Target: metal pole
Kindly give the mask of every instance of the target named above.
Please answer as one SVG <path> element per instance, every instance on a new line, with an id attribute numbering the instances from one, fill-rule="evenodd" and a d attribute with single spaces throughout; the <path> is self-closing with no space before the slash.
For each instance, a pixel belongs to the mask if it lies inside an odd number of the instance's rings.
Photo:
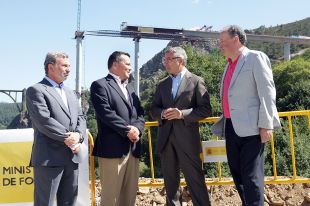
<path id="1" fill-rule="evenodd" d="M 296 161 L 294 147 L 294 142 L 293 131 L 292 120 L 292 116 L 288 116 L 289 131 L 290 141 L 291 152 L 292 164 L 293 175 L 292 179 L 295 180 L 297 176 L 296 171 Z"/>
<path id="2" fill-rule="evenodd" d="M 77 31 L 76 34 L 76 70 L 76 92 L 78 93 L 78 97 L 80 105 L 81 105 L 81 101 L 82 83 L 82 74 L 83 58 L 83 54 L 82 49 L 83 49 L 82 45 L 82 41 L 84 37 L 84 32 L 81 32 Z"/>
<path id="3" fill-rule="evenodd" d="M 26 104 L 26 91 L 27 91 L 25 87 L 22 91 L 22 107 L 21 112 L 24 112 L 25 113 L 27 109 Z"/>
<path id="4" fill-rule="evenodd" d="M 137 37 L 134 39 L 135 43 L 135 59 L 134 72 L 135 78 L 134 85 L 137 96 L 140 97 L 139 82 L 140 79 L 139 74 L 139 43 L 140 39 L 141 38 Z"/>
<path id="5" fill-rule="evenodd" d="M 290 50 L 290 43 L 284 43 L 284 60 L 290 61 L 289 60 L 291 59 Z"/>
<path id="6" fill-rule="evenodd" d="M 151 131 L 151 127 L 147 127 L 148 131 L 148 138 L 149 154 L 150 162 L 151 178 L 152 178 L 151 181 L 153 183 L 155 183 L 154 167 L 153 156 L 152 146 Z"/>
<path id="7" fill-rule="evenodd" d="M 272 158 L 273 168 L 274 180 L 277 180 L 278 179 L 277 174 L 276 158 L 275 155 L 274 140 L 274 135 L 272 135 L 271 142 L 271 152 Z"/>

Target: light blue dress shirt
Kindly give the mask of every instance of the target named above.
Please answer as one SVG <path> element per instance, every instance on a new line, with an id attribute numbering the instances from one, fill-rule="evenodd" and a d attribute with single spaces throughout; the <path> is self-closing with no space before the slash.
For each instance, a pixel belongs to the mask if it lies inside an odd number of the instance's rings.
<path id="1" fill-rule="evenodd" d="M 63 83 L 59 84 L 58 84 L 53 80 L 46 76 L 45 75 L 45 79 L 49 81 L 53 86 L 62 99 L 67 109 L 69 109 L 68 104 L 67 96 L 66 95 L 64 89 L 63 90 L 64 85 Z"/>
<path id="2" fill-rule="evenodd" d="M 170 75 L 170 76 L 172 79 L 172 89 L 171 94 L 172 92 L 173 99 L 175 99 L 176 95 L 182 79 L 183 79 L 185 72 L 186 74 L 187 69 L 184 67 L 180 73 L 174 77 L 175 76 Z"/>

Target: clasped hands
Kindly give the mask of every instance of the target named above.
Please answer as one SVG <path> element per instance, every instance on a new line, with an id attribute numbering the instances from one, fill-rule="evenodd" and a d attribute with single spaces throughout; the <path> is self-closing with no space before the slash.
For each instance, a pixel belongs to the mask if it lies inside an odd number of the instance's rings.
<path id="1" fill-rule="evenodd" d="M 129 125 L 126 127 L 130 129 L 127 135 L 127 137 L 128 137 L 130 141 L 134 143 L 139 141 L 140 137 L 139 138 L 140 132 L 137 127 L 130 125 Z"/>
<path id="2" fill-rule="evenodd" d="M 177 119 L 183 119 L 183 115 L 182 111 L 177 108 L 169 108 L 162 111 L 162 119 L 170 120 Z"/>
<path id="3" fill-rule="evenodd" d="M 80 137 L 80 133 L 76 132 L 68 132 L 64 134 L 68 137 L 66 137 L 64 143 L 71 149 L 74 154 L 78 153 L 80 150 L 80 142 L 79 144 Z"/>

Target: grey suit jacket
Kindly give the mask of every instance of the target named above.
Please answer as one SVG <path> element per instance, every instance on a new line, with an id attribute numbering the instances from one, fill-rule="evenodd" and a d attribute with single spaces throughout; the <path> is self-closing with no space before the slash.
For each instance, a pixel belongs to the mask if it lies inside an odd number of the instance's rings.
<path id="1" fill-rule="evenodd" d="M 28 111 L 30 115 L 34 132 L 34 139 L 30 164 L 33 166 L 63 166 L 72 161 L 73 155 L 72 151 L 64 143 L 65 136 L 64 133 L 69 132 L 78 132 L 82 134 L 84 138 L 87 138 L 86 133 L 86 122 L 77 98 L 75 92 L 67 87 L 64 88 L 68 101 L 69 111 L 65 106 L 62 99 L 53 86 L 44 78 L 42 81 L 28 88 L 26 94 L 26 102 Z"/>
<path id="2" fill-rule="evenodd" d="M 276 106 L 276 93 L 271 66 L 269 59 L 263 52 L 252 50 L 245 48 L 241 54 L 232 77 L 228 92 L 228 97 L 232 124 L 237 135 L 242 137 L 255 135 L 259 135 L 259 128 L 274 129 L 281 126 Z M 218 121 L 213 125 L 212 130 L 213 134 L 219 136 L 224 137 L 225 118 L 222 115 Z M 227 65 L 222 78 L 221 95 L 222 97 L 223 83 L 228 66 Z"/>
<path id="3" fill-rule="evenodd" d="M 164 148 L 171 133 L 173 132 L 181 149 L 187 153 L 195 156 L 201 152 L 201 147 L 198 121 L 211 115 L 211 108 L 209 95 L 205 86 L 203 79 L 187 71 L 182 79 L 178 90 L 175 99 L 173 99 L 171 91 L 172 85 L 172 80 L 169 76 L 160 81 L 156 89 L 154 99 L 151 105 L 151 115 L 155 120 L 159 121 L 157 145 L 156 146 L 156 152 L 161 153 Z M 185 119 L 177 120 L 162 120 L 161 115 L 162 111 L 170 107 L 177 108 L 182 111 Z"/>

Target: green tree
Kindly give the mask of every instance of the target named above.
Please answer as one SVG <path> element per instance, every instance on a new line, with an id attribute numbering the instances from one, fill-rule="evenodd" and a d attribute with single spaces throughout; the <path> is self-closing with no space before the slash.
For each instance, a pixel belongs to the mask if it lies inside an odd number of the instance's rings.
<path id="1" fill-rule="evenodd" d="M 303 55 L 295 58 L 290 61 L 279 63 L 274 66 L 274 78 L 277 91 L 277 105 L 278 111 L 289 111 L 309 109 L 310 107 L 310 64 L 309 60 L 310 48 Z M 308 122 L 310 119 L 303 117 L 293 118 L 293 127 L 294 147 L 296 159 L 296 166 L 298 173 L 297 175 L 309 177 L 310 149 L 307 143 L 310 135 L 310 130 L 308 127 Z M 278 175 L 292 176 L 292 169 L 291 150 L 288 123 L 287 119 L 281 119 L 282 129 L 275 132 L 275 147 L 276 159 Z M 265 171 L 266 175 L 272 175 L 272 164 L 270 144 L 267 144 L 265 153 L 266 155 Z"/>
<path id="2" fill-rule="evenodd" d="M 310 109 L 310 61 L 300 57 L 289 61 L 288 61 L 275 65 L 274 70 L 274 79 L 277 90 L 277 105 L 279 111 L 289 111 L 301 109 Z M 305 54 L 308 55 L 308 53 Z"/>
<path id="3" fill-rule="evenodd" d="M 0 129 L 7 129 L 7 127 L 19 113 L 17 105 L 14 103 L 0 103 Z M 21 107 L 21 105 L 19 102 L 19 106 Z"/>

